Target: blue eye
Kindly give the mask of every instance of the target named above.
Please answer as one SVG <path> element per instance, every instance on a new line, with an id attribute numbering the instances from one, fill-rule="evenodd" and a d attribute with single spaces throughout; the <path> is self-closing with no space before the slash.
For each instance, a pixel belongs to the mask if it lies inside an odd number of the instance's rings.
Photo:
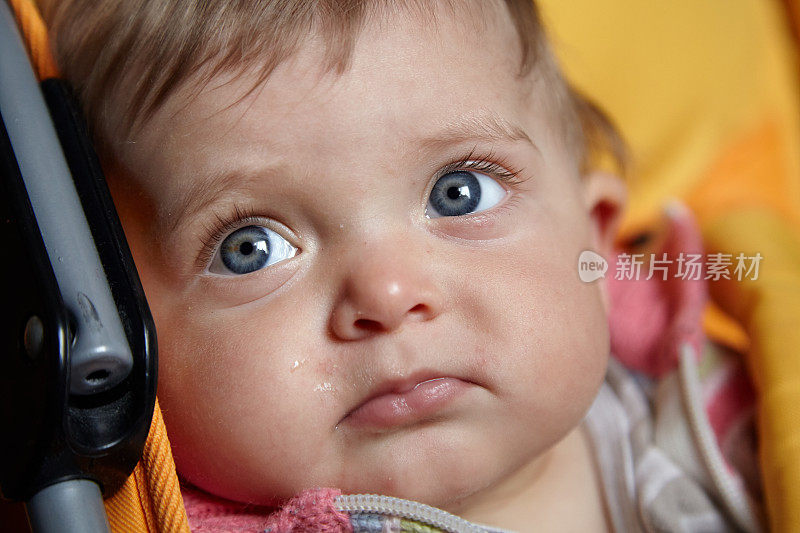
<path id="1" fill-rule="evenodd" d="M 295 256 L 298 250 L 279 234 L 265 227 L 251 225 L 234 231 L 225 238 L 215 254 L 209 267 L 209 272 L 221 274 L 234 274 L 241 275 L 250 273 Z"/>
<path id="2" fill-rule="evenodd" d="M 495 180 L 484 174 L 472 171 L 454 171 L 446 174 L 437 180 L 431 192 L 425 214 L 430 218 L 461 216 L 489 209 L 499 203 L 508 192 Z"/>

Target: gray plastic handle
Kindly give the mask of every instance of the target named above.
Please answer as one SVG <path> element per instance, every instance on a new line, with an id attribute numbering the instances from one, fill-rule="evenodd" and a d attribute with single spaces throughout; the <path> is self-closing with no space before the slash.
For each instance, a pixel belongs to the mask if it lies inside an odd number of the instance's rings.
<path id="1" fill-rule="evenodd" d="M 6 128 L 65 304 L 74 322 L 74 338 L 70 353 L 70 393 L 83 395 L 91 394 L 111 388 L 126 378 L 132 368 L 133 358 L 101 262 L 59 141 L 11 11 L 6 2 L 0 0 L 0 113 Z M 8 261 L 14 257 L 4 257 Z"/>
<path id="2" fill-rule="evenodd" d="M 40 533 L 108 533 L 110 529 L 99 487 L 96 483 L 83 479 L 74 479 L 55 484 L 47 487 L 36 494 L 25 505 L 32 531 Z"/>

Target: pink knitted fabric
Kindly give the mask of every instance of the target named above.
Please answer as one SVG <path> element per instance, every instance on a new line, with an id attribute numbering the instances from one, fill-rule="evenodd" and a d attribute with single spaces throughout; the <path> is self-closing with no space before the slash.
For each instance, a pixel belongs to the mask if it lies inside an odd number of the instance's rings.
<path id="1" fill-rule="evenodd" d="M 645 261 L 640 279 L 615 279 L 617 270 L 614 258 L 610 258 L 607 279 L 611 303 L 609 315 L 611 350 L 615 357 L 626 366 L 653 378 L 658 379 L 677 367 L 681 344 L 689 342 L 699 358 L 703 357 L 702 314 L 708 299 L 706 273 L 702 271 L 698 280 L 681 279 L 675 276 L 679 254 L 704 254 L 700 233 L 689 210 L 677 203 L 666 210 L 667 220 L 665 235 L 657 249 L 646 251 L 645 256 L 648 260 L 652 253 L 659 260 L 665 252 L 671 263 L 665 281 L 659 272 L 648 281 L 649 267 Z M 702 386 L 705 411 L 715 437 L 729 468 L 734 465 L 754 494 L 758 493 L 759 487 L 753 426 L 755 393 L 745 366 L 739 357 L 723 357 L 715 361 L 707 362 Z"/>
<path id="2" fill-rule="evenodd" d="M 612 354 L 626 366 L 656 379 L 677 366 L 678 348 L 679 343 L 689 342 L 699 355 L 704 338 L 702 327 L 702 315 L 707 299 L 707 287 L 703 272 L 698 280 L 676 278 L 679 254 L 704 254 L 701 235 L 689 210 L 676 203 L 666 210 L 667 220 L 666 233 L 659 248 L 644 253 L 645 264 L 641 268 L 640 279 L 617 279 L 617 256 L 609 258 L 609 268 L 606 275 L 610 299 L 609 322 Z M 652 278 L 648 280 L 650 255 L 662 261 L 664 252 L 669 263 L 665 281 L 662 272 L 654 271 Z"/>
<path id="3" fill-rule="evenodd" d="M 182 493 L 191 531 L 203 533 L 260 533 L 266 531 L 277 533 L 294 533 L 309 532 L 332 533 L 352 533 L 352 527 L 348 515 L 335 509 L 334 499 L 342 493 L 334 489 L 320 488 L 306 490 L 287 502 L 279 509 L 249 505 L 221 499 L 199 491 L 190 487 L 182 486 Z"/>

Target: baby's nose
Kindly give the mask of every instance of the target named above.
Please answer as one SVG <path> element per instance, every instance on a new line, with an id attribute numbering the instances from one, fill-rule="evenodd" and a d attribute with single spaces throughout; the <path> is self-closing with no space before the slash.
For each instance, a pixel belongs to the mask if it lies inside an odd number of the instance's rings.
<path id="1" fill-rule="evenodd" d="M 420 262 L 398 261 L 396 257 L 376 257 L 359 258 L 346 275 L 341 295 L 336 303 L 331 316 L 331 329 L 334 335 L 343 340 L 356 340 L 380 333 L 398 330 L 406 323 L 431 320 L 441 312 L 442 298 L 431 276 Z"/>

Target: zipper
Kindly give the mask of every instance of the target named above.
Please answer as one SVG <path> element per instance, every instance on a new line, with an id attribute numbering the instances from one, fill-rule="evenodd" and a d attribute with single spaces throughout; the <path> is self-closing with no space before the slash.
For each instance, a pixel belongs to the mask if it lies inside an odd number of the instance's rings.
<path id="1" fill-rule="evenodd" d="M 338 511 L 353 514 L 376 514 L 397 517 L 423 523 L 450 533 L 512 533 L 509 531 L 475 524 L 443 510 L 417 502 L 394 497 L 370 494 L 358 494 L 354 495 L 340 495 L 333 501 Z"/>
<path id="2" fill-rule="evenodd" d="M 736 522 L 738 526 L 748 533 L 756 533 L 762 530 L 755 513 L 742 490 L 733 480 L 728 472 L 722 455 L 708 421 L 703 405 L 701 387 L 698 375 L 695 349 L 688 343 L 683 343 L 680 348 L 679 381 L 683 404 L 694 439 L 701 457 L 725 507 Z"/>

